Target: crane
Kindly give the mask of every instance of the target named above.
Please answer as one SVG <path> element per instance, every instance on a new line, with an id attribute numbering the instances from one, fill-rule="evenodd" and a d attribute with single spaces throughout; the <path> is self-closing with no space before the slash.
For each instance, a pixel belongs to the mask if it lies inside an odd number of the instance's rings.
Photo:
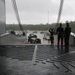
<path id="1" fill-rule="evenodd" d="M 21 31 L 22 31 L 23 35 L 25 35 L 25 31 L 24 33 L 23 29 L 20 18 L 18 11 L 17 5 L 15 0 L 12 0 L 12 3 L 15 14 L 17 20 Z"/>
<path id="2" fill-rule="evenodd" d="M 17 19 L 20 29 L 21 30 L 24 35 L 25 33 L 23 31 L 23 30 L 20 19 L 17 7 L 16 1 L 14 0 L 12 0 L 12 2 L 15 13 Z M 59 21 L 60 23 L 60 19 L 61 17 L 62 11 L 64 0 L 61 0 L 60 3 L 59 10 L 58 14 L 57 23 L 55 27 L 55 31 L 58 26 Z"/>
<path id="3" fill-rule="evenodd" d="M 60 3 L 59 10 L 58 14 L 57 23 L 55 27 L 55 31 L 58 26 L 58 24 L 60 21 L 61 16 L 63 7 L 64 0 L 61 0 Z"/>

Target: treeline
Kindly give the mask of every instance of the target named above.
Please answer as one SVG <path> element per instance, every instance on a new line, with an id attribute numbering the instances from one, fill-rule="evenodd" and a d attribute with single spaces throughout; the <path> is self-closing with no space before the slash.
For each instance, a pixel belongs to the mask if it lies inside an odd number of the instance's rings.
<path id="1" fill-rule="evenodd" d="M 54 24 L 38 24 L 34 25 L 32 24 L 28 25 L 30 24 L 26 25 L 28 24 L 23 24 L 22 26 L 23 30 L 49 30 L 49 28 L 53 28 L 57 27 L 56 24 L 57 23 L 52 23 Z M 7 30 L 20 30 L 19 25 L 17 24 L 7 24 L 6 27 Z M 71 29 L 72 27 L 72 32 L 74 32 L 75 34 L 75 21 L 70 21 L 72 22 L 69 22 Z M 64 29 L 66 25 L 64 22 L 63 25 Z M 58 25 L 59 27 L 59 24 Z"/>
<path id="2" fill-rule="evenodd" d="M 22 26 L 23 30 L 48 30 L 50 28 L 54 28 L 55 24 L 49 25 L 51 24 L 43 24 L 33 25 L 29 25 L 23 24 Z M 15 25 L 11 24 L 7 24 L 6 27 L 7 30 L 20 30 L 20 28 L 18 24 L 13 24 Z"/>

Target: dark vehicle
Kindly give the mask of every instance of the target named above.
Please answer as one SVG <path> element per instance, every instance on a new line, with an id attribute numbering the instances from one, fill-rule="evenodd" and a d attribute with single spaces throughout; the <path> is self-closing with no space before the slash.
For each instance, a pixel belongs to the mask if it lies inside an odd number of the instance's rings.
<path id="1" fill-rule="evenodd" d="M 37 35 L 31 34 L 28 36 L 28 42 L 31 43 L 35 43 L 35 41 L 37 37 Z"/>
<path id="2" fill-rule="evenodd" d="M 35 41 L 35 44 L 41 44 L 41 39 L 37 38 Z"/>
<path id="3" fill-rule="evenodd" d="M 41 44 L 41 39 L 37 38 L 37 35 L 31 34 L 28 36 L 28 42 L 32 44 Z"/>
<path id="4" fill-rule="evenodd" d="M 15 36 L 15 31 L 10 31 L 10 34 L 14 34 Z"/>

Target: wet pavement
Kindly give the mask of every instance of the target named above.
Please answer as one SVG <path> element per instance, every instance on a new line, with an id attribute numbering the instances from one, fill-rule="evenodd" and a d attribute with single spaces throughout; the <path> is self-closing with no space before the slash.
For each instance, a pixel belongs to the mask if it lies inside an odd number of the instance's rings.
<path id="1" fill-rule="evenodd" d="M 0 47 L 0 75 L 75 75 L 75 47 L 73 47 L 73 46 L 69 48 L 69 53 L 65 53 L 65 47 L 61 48 L 60 46 L 59 50 L 56 45 L 22 45 L 24 46 L 18 45 L 8 45 L 4 46 L 5 45 L 1 46 Z"/>
<path id="2" fill-rule="evenodd" d="M 74 46 L 70 46 L 69 48 L 69 52 L 67 53 L 65 53 L 66 48 L 63 46 L 62 48 L 60 45 L 59 49 L 56 44 L 57 44 L 56 40 L 57 38 L 55 35 L 54 39 L 55 37 L 54 45 L 51 45 L 49 40 L 49 43 L 47 40 L 43 40 L 43 37 L 42 40 L 42 44 L 27 44 L 27 40 L 25 36 L 18 36 L 10 34 L 4 37 L 0 37 L 0 75 L 75 75 L 75 48 Z M 41 37 L 42 37 L 41 33 L 40 36 Z"/>

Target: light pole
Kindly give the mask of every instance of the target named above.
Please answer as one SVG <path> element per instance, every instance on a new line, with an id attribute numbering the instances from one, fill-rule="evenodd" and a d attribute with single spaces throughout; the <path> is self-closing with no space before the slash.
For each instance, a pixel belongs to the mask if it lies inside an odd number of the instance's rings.
<path id="1" fill-rule="evenodd" d="M 49 10 L 48 12 L 48 25 L 49 23 Z"/>

